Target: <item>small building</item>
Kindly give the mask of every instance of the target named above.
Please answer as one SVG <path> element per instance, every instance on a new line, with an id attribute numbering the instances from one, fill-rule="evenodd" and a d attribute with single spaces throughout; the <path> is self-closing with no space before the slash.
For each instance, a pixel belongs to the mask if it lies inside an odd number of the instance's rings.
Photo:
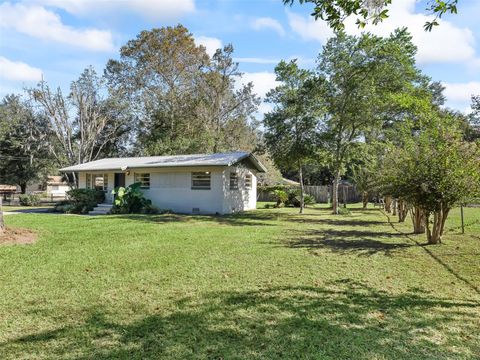
<path id="1" fill-rule="evenodd" d="M 139 182 L 146 198 L 150 199 L 155 206 L 161 209 L 168 209 L 176 213 L 225 214 L 254 209 L 256 208 L 256 195 L 257 173 L 266 172 L 266 168 L 257 160 L 253 154 L 244 152 L 166 156 L 115 158 L 107 158 L 64 168 L 59 171 L 66 172 L 74 172 L 78 174 L 79 188 L 93 188 L 104 191 L 106 196 L 105 203 L 113 203 L 112 190 L 117 187 L 130 185 Z"/>
<path id="2" fill-rule="evenodd" d="M 69 184 L 65 181 L 63 176 L 59 176 L 49 175 L 46 181 L 33 183 L 27 185 L 26 192 L 28 194 L 45 194 L 49 198 L 65 198 L 67 193 L 71 188 Z M 20 189 L 18 186 L 18 192 Z"/>

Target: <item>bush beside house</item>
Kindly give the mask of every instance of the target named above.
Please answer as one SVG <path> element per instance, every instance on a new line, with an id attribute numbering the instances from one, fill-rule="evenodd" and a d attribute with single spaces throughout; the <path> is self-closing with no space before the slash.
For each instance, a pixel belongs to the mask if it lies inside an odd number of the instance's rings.
<path id="1" fill-rule="evenodd" d="M 104 202 L 105 198 L 105 195 L 103 191 L 92 189 L 73 189 L 67 192 L 68 200 L 59 202 L 55 207 L 55 211 L 66 213 L 85 214 L 92 210 L 98 204 Z"/>

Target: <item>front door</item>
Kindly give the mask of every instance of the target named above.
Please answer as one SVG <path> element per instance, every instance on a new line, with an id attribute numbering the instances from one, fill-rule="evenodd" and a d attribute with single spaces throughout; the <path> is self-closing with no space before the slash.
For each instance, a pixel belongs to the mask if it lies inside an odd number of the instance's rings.
<path id="1" fill-rule="evenodd" d="M 115 188 L 120 187 L 125 187 L 125 174 L 123 173 L 115 173 L 114 176 L 114 186 Z"/>

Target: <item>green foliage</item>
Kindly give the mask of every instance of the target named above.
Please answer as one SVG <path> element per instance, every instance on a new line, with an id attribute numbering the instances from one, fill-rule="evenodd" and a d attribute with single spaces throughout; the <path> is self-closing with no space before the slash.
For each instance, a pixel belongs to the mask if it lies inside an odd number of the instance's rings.
<path id="1" fill-rule="evenodd" d="M 297 187 L 293 187 L 295 188 L 289 188 L 287 193 L 288 199 L 286 202 L 286 206 L 300 207 L 300 203 L 301 197 L 300 189 Z M 304 205 L 306 206 L 315 204 L 315 198 L 312 196 L 308 194 L 304 194 Z"/>
<path id="2" fill-rule="evenodd" d="M 28 183 L 44 180 L 52 166 L 51 161 L 48 160 L 48 155 L 49 141 L 48 137 L 49 133 L 47 121 L 43 116 L 35 111 L 31 103 L 23 100 L 20 96 L 7 95 L 0 104 L 0 183 L 15 184 L 21 187 L 22 192 L 25 192 Z"/>
<path id="3" fill-rule="evenodd" d="M 35 194 L 21 194 L 20 196 L 19 194 L 19 199 L 20 205 L 25 206 L 35 206 L 39 205 L 41 200 L 39 195 Z"/>
<path id="4" fill-rule="evenodd" d="M 288 200 L 288 193 L 285 191 L 280 189 L 276 189 L 271 192 L 276 202 L 276 207 L 283 207 Z"/>
<path id="5" fill-rule="evenodd" d="M 286 62 L 282 61 L 275 67 L 276 78 L 281 84 L 267 94 L 267 101 L 275 104 L 275 109 L 265 115 L 264 122 L 265 129 L 264 136 L 266 145 L 272 158 L 277 166 L 283 170 L 298 169 L 310 159 L 314 157 L 317 137 L 316 130 L 320 110 L 317 105 L 312 81 L 312 74 L 309 70 L 300 69 L 295 61 Z"/>
<path id="6" fill-rule="evenodd" d="M 338 212 L 339 215 L 350 215 L 351 213 L 351 211 L 347 208 L 343 207 L 339 207 Z"/>
<path id="7" fill-rule="evenodd" d="M 422 208 L 428 213 L 439 211 L 442 207 L 449 209 L 480 192 L 480 151 L 477 144 L 464 142 L 457 122 L 451 117 L 434 114 L 430 121 L 424 123 L 420 129 L 412 132 L 411 125 L 406 124 L 398 134 L 403 133 L 403 146 L 389 149 L 387 155 L 386 168 L 382 171 L 383 184 L 393 193 L 400 195 L 414 205 Z"/>
<path id="8" fill-rule="evenodd" d="M 149 31 L 143 31 L 135 38 L 123 46 L 120 51 L 120 60 L 110 60 L 107 65 L 106 73 L 111 89 L 122 96 L 130 104 L 130 109 L 138 118 L 136 130 L 136 146 L 138 150 L 150 155 L 171 154 L 202 153 L 244 149 L 253 150 L 257 141 L 256 127 L 253 118 L 259 104 L 259 99 L 253 92 L 253 84 L 239 85 L 241 73 L 238 69 L 238 65 L 233 59 L 233 47 L 229 45 L 217 50 L 213 56 L 209 57 L 204 46 L 197 46 L 191 33 L 182 24 L 174 27 L 155 28 Z"/>
<path id="9" fill-rule="evenodd" d="M 321 19 L 327 22 L 331 28 L 337 31 L 345 29 L 344 21 L 351 16 L 356 16 L 356 23 L 359 28 L 363 28 L 370 22 L 375 26 L 390 16 L 387 8 L 392 2 L 392 0 L 379 0 L 371 1 L 349 0 L 298 0 L 299 4 L 311 3 L 315 6 L 312 15 L 317 19 Z M 457 8 L 458 0 L 428 0 L 426 3 L 426 11 L 433 15 L 433 19 L 425 22 L 424 27 L 424 31 L 431 31 L 434 27 L 439 25 L 438 19 L 447 13 L 456 14 Z M 285 5 L 293 5 L 296 0 L 282 0 Z"/>
<path id="10" fill-rule="evenodd" d="M 141 190 L 141 183 L 135 183 L 125 187 L 121 187 L 115 188 L 112 192 L 115 198 L 114 205 L 112 209 L 112 213 L 117 214 L 147 213 L 158 213 L 158 209 L 153 206 L 150 200 L 145 198 L 143 193 Z"/>
<path id="11" fill-rule="evenodd" d="M 105 195 L 103 191 L 92 189 L 72 189 L 67 192 L 68 200 L 57 203 L 54 209 L 59 212 L 74 213 L 83 214 L 87 213 L 92 210 L 98 204 L 103 202 L 105 198 Z"/>

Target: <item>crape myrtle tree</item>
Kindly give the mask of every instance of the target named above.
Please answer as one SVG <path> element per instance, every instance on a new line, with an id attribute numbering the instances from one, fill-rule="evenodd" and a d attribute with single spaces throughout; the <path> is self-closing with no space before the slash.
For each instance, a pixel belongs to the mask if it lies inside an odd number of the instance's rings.
<path id="1" fill-rule="evenodd" d="M 49 156 L 49 143 L 48 139 L 49 133 L 48 122 L 46 118 L 35 111 L 31 103 L 24 100 L 18 95 L 7 95 L 0 104 L 0 182 L 3 183 L 19 185 L 22 193 L 25 193 L 28 184 L 34 181 L 41 181 L 45 180 L 52 165 Z"/>
<path id="2" fill-rule="evenodd" d="M 355 16 L 358 27 L 363 28 L 368 22 L 376 25 L 385 19 L 389 17 L 388 7 L 392 2 L 392 0 L 298 0 L 299 4 L 310 3 L 314 6 L 312 14 L 316 19 L 321 19 L 327 22 L 332 29 L 337 30 L 341 30 L 345 28 L 344 21 L 351 16 Z M 457 8 L 458 0 L 426 0 L 426 9 L 432 16 L 432 20 L 425 22 L 424 27 L 425 31 L 431 31 L 433 27 L 439 25 L 439 20 L 444 14 L 448 13 L 457 14 Z M 282 0 L 285 5 L 293 5 L 296 0 Z"/>
<path id="3" fill-rule="evenodd" d="M 330 156 L 330 167 L 334 176 L 333 189 L 333 213 L 338 213 L 338 185 L 357 144 L 368 139 L 371 134 L 380 132 L 386 118 L 403 94 L 411 88 L 420 78 L 420 72 L 415 66 L 416 47 L 411 43 L 411 36 L 404 29 L 395 31 L 390 37 L 382 38 L 367 34 L 356 37 L 341 32 L 328 41 L 319 57 L 316 77 L 317 86 L 321 88 L 321 101 L 326 109 L 327 115 L 322 122 L 321 131 L 321 146 Z"/>
<path id="4" fill-rule="evenodd" d="M 386 180 L 389 184 L 410 203 L 423 211 L 428 244 L 436 244 L 440 242 L 444 231 L 444 226 L 451 208 L 461 203 L 467 198 L 479 194 L 480 180 L 480 153 L 478 144 L 464 141 L 459 121 L 448 113 L 439 110 L 432 113 L 429 119 L 425 119 L 421 124 L 406 123 L 399 129 L 398 134 L 404 138 L 403 146 L 393 148 L 388 154 L 390 166 L 387 170 L 390 174 Z"/>
<path id="5" fill-rule="evenodd" d="M 297 62 L 294 60 L 289 62 L 281 61 L 275 68 L 276 79 L 281 84 L 267 93 L 266 100 L 274 105 L 274 109 L 264 115 L 264 139 L 270 155 L 278 167 L 282 170 L 297 170 L 300 184 L 300 213 L 304 212 L 304 203 L 303 168 L 306 163 L 314 158 L 316 152 L 319 117 L 318 99 L 314 96 L 318 90 L 315 83 L 312 79 L 312 72 L 299 68 Z"/>

